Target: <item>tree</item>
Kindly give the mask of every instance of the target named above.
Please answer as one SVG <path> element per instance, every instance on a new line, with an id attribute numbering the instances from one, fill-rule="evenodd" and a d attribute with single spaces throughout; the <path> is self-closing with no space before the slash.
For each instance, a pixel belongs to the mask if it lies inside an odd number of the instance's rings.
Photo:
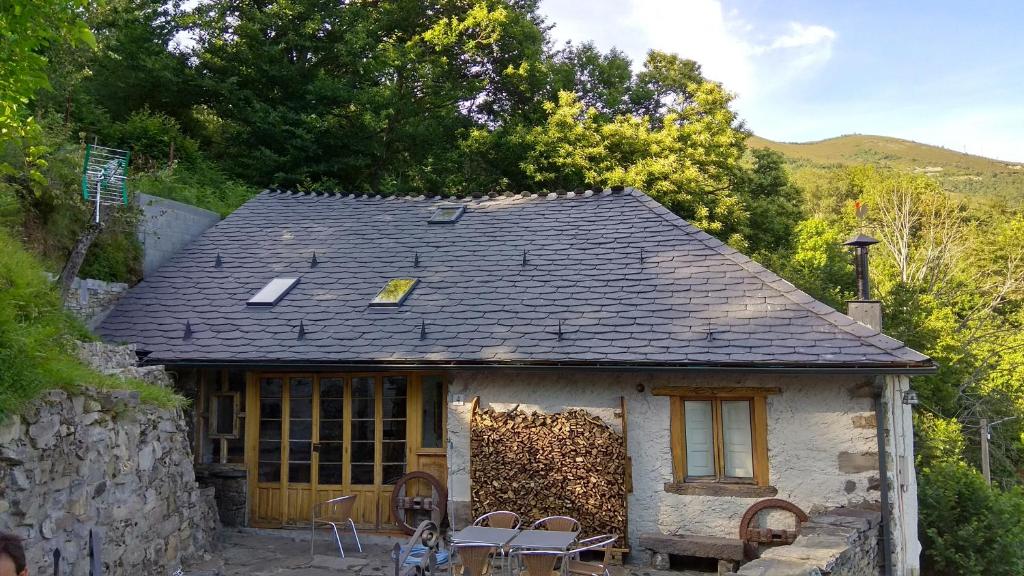
<path id="1" fill-rule="evenodd" d="M 785 167 L 785 159 L 781 154 L 766 148 L 752 150 L 753 166 L 749 171 L 743 171 L 735 181 L 734 188 L 743 200 L 751 217 L 746 225 L 745 236 L 748 240 L 750 252 L 765 258 L 790 251 L 796 237 L 796 227 L 803 217 L 803 192 L 791 183 Z"/>
<path id="2" fill-rule="evenodd" d="M 719 236 L 738 246 L 744 246 L 743 232 L 747 217 L 745 206 L 731 190 L 732 181 L 739 171 L 746 135 L 728 105 L 732 97 L 715 83 L 706 82 L 692 88 L 692 103 L 667 112 L 660 127 L 653 128 L 649 118 L 624 115 L 603 123 L 597 109 L 585 107 L 573 93 L 562 92 L 557 103 L 547 103 L 547 123 L 529 129 L 524 137 L 530 151 L 521 165 L 535 187 L 571 189 L 583 186 L 627 185 L 641 189 L 669 208 L 708 232 Z"/>
<path id="3" fill-rule="evenodd" d="M 86 0 L 9 0 L 0 4 L 0 34 L 5 40 L 0 46 L 0 104 L 0 139 L 25 137 L 33 124 L 27 114 L 27 105 L 37 92 L 50 86 L 46 75 L 47 61 L 43 53 L 48 46 L 64 41 L 94 45 L 94 37 L 80 17 L 80 11 L 87 6 Z"/>

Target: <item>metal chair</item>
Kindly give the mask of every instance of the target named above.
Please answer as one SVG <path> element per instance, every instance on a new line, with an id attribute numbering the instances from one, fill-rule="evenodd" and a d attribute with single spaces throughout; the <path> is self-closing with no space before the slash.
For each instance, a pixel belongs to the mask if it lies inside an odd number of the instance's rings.
<path id="1" fill-rule="evenodd" d="M 318 525 L 328 525 L 332 526 L 341 557 L 345 557 L 340 537 L 338 525 L 347 522 L 351 528 L 359 552 L 362 552 L 361 544 L 359 540 L 358 535 L 352 516 L 352 511 L 356 495 L 349 495 L 328 500 L 314 505 L 312 509 L 311 538 L 311 557 L 314 553 L 316 529 Z"/>
<path id="2" fill-rule="evenodd" d="M 473 524 L 475 526 L 484 526 L 496 528 L 517 529 L 521 526 L 521 519 L 519 515 L 510 511 L 495 511 L 483 515 L 476 519 Z"/>
<path id="3" fill-rule="evenodd" d="M 453 553 L 459 560 L 463 569 L 463 576 L 482 576 L 486 573 L 489 566 L 489 561 L 496 548 L 493 544 L 470 542 L 452 544 L 451 548 Z"/>
<path id="4" fill-rule="evenodd" d="M 577 546 L 569 551 L 569 556 L 566 562 L 566 571 L 568 575 L 589 576 L 611 576 L 608 568 L 611 552 L 611 548 L 618 539 L 618 535 L 607 534 L 584 539 L 579 541 Z M 604 556 L 600 562 L 582 561 L 579 553 L 587 551 L 604 551 Z"/>
<path id="5" fill-rule="evenodd" d="M 535 521 L 530 527 L 530 529 L 543 529 L 556 531 L 573 532 L 580 532 L 581 528 L 580 524 L 576 519 L 566 516 L 551 516 Z"/>

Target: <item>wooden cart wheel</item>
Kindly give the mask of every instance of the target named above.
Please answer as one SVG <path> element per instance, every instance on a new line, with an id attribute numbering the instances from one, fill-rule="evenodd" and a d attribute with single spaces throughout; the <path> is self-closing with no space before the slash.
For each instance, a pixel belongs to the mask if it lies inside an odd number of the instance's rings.
<path id="1" fill-rule="evenodd" d="M 447 500 L 447 493 L 437 478 L 426 472 L 417 471 L 408 473 L 399 479 L 394 487 L 391 500 L 391 511 L 396 523 L 408 536 L 415 533 L 416 527 L 410 524 L 408 511 L 417 509 L 430 510 L 431 518 L 435 525 L 440 526 L 446 514 Z M 429 508 L 423 508 L 408 505 L 411 499 L 406 497 L 406 485 L 409 481 L 418 479 L 427 482 L 431 487 L 431 500 Z"/>

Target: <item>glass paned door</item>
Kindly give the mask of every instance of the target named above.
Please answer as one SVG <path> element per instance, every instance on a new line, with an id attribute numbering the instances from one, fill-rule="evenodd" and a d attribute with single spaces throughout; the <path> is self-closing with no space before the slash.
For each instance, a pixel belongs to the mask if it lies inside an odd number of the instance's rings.
<path id="1" fill-rule="evenodd" d="M 283 378 L 262 378 L 259 383 L 260 393 L 260 411 L 259 420 L 260 428 L 258 450 L 258 482 L 279 482 L 281 478 L 281 463 L 282 451 L 281 447 L 283 410 Z"/>
<path id="2" fill-rule="evenodd" d="M 250 390 L 252 403 L 259 406 L 259 414 L 254 416 L 253 444 L 248 447 L 255 458 L 251 469 L 256 485 L 251 516 L 257 524 L 267 526 L 308 522 L 310 512 L 315 503 L 339 496 L 351 494 L 358 496 L 352 516 L 361 527 L 380 527 L 389 523 L 391 487 L 418 461 L 410 461 L 409 426 L 423 427 L 418 414 L 424 409 L 414 379 L 407 375 L 385 374 L 354 375 L 310 374 L 256 375 L 256 385 Z M 431 421 L 427 426 L 432 430 L 437 429 L 437 422 Z M 412 439 L 419 445 L 416 432 Z"/>
<path id="3" fill-rule="evenodd" d="M 345 389 L 344 378 L 319 378 L 319 411 L 318 440 L 317 444 L 318 452 L 318 485 L 341 485 L 343 481 L 344 415 L 344 405 Z"/>
<path id="4" fill-rule="evenodd" d="M 313 414 L 313 379 L 309 377 L 293 377 L 289 379 L 288 468 L 288 483 L 293 484 L 299 483 L 306 484 L 311 483 Z"/>
<path id="5" fill-rule="evenodd" d="M 357 485 L 375 485 L 375 465 L 377 457 L 376 434 L 377 415 L 376 404 L 376 377 L 353 377 L 351 388 L 351 405 L 350 484 Z"/>
<path id="6" fill-rule="evenodd" d="M 406 436 L 408 385 L 408 379 L 404 376 L 388 376 L 383 379 L 382 402 L 382 472 L 383 476 L 382 485 L 394 485 L 406 472 Z"/>

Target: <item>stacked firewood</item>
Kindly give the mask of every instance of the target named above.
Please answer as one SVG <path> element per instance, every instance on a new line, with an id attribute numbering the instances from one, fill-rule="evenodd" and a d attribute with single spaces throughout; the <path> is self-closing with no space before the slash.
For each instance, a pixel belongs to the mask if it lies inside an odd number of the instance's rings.
<path id="1" fill-rule="evenodd" d="M 625 467 L 627 455 L 623 437 L 598 418 L 583 410 L 573 409 L 554 414 L 529 413 L 516 409 L 503 413 L 488 409 L 473 413 L 471 425 L 471 483 L 473 516 L 497 510 L 514 511 L 521 515 L 525 524 L 546 516 L 559 515 L 571 516 L 581 522 L 584 536 L 611 533 L 623 535 L 626 527 Z"/>

